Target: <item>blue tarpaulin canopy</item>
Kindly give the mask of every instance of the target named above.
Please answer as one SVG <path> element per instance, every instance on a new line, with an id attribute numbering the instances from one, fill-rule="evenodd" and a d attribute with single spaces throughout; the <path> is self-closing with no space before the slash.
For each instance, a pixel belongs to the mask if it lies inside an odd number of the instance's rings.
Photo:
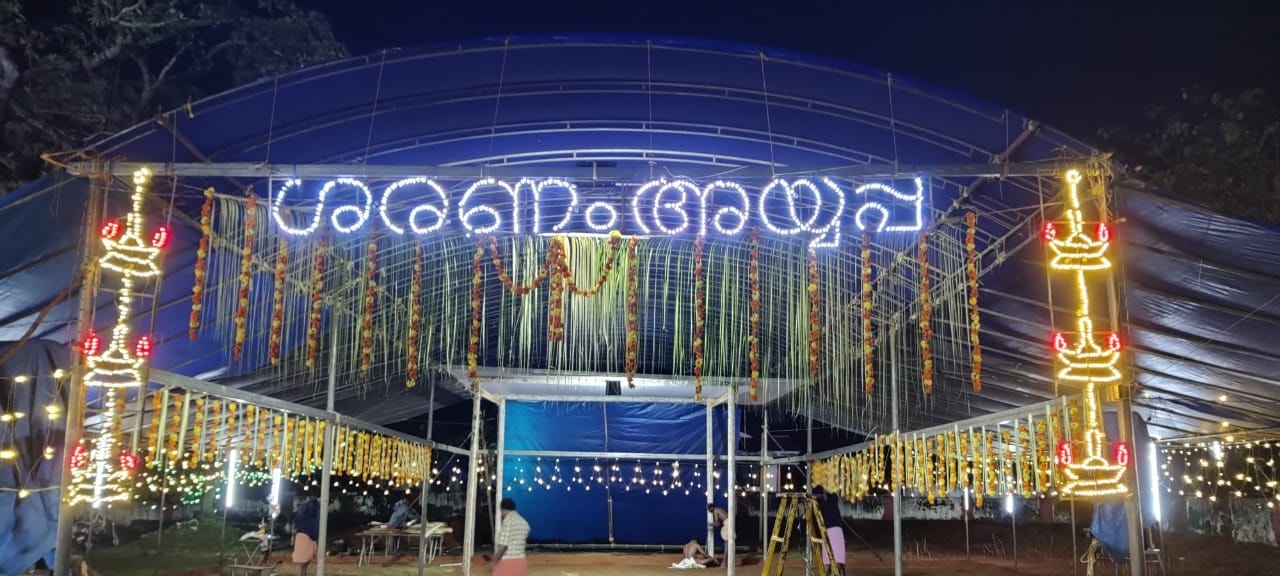
<path id="1" fill-rule="evenodd" d="M 603 37 L 519 37 L 416 50 L 397 49 L 296 70 L 208 98 L 90 146 L 78 160 L 197 163 L 346 164 L 357 177 L 365 166 L 387 165 L 524 167 L 543 170 L 598 169 L 620 181 L 689 174 L 729 178 L 743 168 L 810 177 L 816 170 L 874 165 L 921 167 L 991 165 L 990 174 L 928 172 L 927 230 L 956 235 L 966 211 L 978 213 L 983 275 L 981 293 L 984 390 L 975 394 L 968 385 L 970 362 L 964 328 L 937 330 L 935 391 L 927 397 L 916 384 L 906 388 L 907 429 L 994 412 L 1055 396 L 1049 335 L 1072 318 L 1068 292 L 1053 288 L 1037 236 L 1041 219 L 1058 215 L 1060 181 L 1049 173 L 1092 157 L 1093 148 L 1016 113 L 883 72 L 776 50 L 686 40 Z M 1280 317 L 1280 229 L 1213 214 L 1122 178 L 1113 187 L 1120 304 L 1132 378 L 1142 392 L 1135 400 L 1154 437 L 1171 437 L 1216 432 L 1224 420 L 1241 429 L 1269 429 L 1280 425 L 1280 356 L 1271 345 Z M 59 171 L 0 198 L 0 227 L 8 234 L 0 253 L 0 341 L 29 340 L 61 347 L 73 342 L 82 254 L 89 181 Z M 156 303 L 138 307 L 132 325 L 148 328 L 158 341 L 152 367 L 315 405 L 323 404 L 323 372 L 270 367 L 261 354 L 233 363 L 227 333 L 203 332 L 193 341 L 186 338 L 201 195 L 207 185 L 235 195 L 248 188 L 265 199 L 280 181 L 211 177 L 158 179 L 148 218 L 173 230 Z M 346 362 L 339 377 L 338 410 L 381 423 L 401 421 L 465 397 L 446 370 L 431 375 L 443 384 L 433 406 L 427 385 L 406 390 L 392 365 L 373 383 L 354 378 L 354 362 Z M 884 395 L 837 394 L 845 382 L 815 388 L 815 417 L 866 433 L 886 429 Z M 887 273 L 878 320 L 912 309 L 907 289 L 915 281 Z M 876 253 L 886 270 L 896 254 L 911 255 L 913 237 L 877 241 Z M 97 303 L 93 324 L 99 331 L 114 322 L 112 301 L 104 295 Z M 902 381 L 918 382 L 911 339 L 903 339 Z M 1046 166 L 1045 174 L 999 177 L 1006 163 Z M 265 322 L 247 336 L 246 349 L 266 349 Z M 642 368 L 672 374 L 671 358 L 654 356 Z M 471 279 L 460 273 L 458 283 L 431 288 L 467 294 Z M 857 259 L 856 241 L 848 238 L 833 258 Z M 647 321 L 643 328 L 652 338 L 670 338 L 659 323 Z M 254 293 L 270 293 L 270 273 L 254 278 Z M 211 286 L 208 298 L 217 299 L 235 286 Z M 286 366 L 297 366 L 301 351 L 291 348 Z M 117 214 L 125 198 L 112 195 L 108 203 Z M 290 317 L 292 331 L 304 320 Z"/>

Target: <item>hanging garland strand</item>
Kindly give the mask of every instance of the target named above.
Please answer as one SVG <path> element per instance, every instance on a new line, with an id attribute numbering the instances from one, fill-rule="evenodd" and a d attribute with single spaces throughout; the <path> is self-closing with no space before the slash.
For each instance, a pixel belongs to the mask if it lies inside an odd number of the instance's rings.
<path id="1" fill-rule="evenodd" d="M 472 267 L 471 308 L 471 318 L 467 360 L 467 369 L 473 392 L 478 391 L 479 386 L 478 371 L 478 359 L 480 339 L 480 322 L 482 301 L 484 241 L 481 240 L 477 242 L 473 257 Z M 555 245 L 553 240 L 552 250 Z"/>
<path id="2" fill-rule="evenodd" d="M 362 318 L 362 338 L 360 355 L 359 376 L 360 380 L 366 378 L 370 369 L 374 342 L 373 335 L 373 323 L 375 307 L 377 296 L 377 259 L 378 239 L 376 233 L 370 237 L 367 250 L 366 265 L 366 286 Z"/>
<path id="3" fill-rule="evenodd" d="M 610 232 L 607 243 L 608 251 L 602 270 L 591 286 L 585 289 L 581 288 L 573 278 L 572 272 L 569 268 L 567 254 L 561 252 L 559 261 L 566 284 L 576 295 L 583 297 L 589 297 L 595 295 L 601 289 L 611 273 L 616 261 L 618 252 L 617 247 L 621 240 L 621 233 L 615 230 Z"/>
<path id="4" fill-rule="evenodd" d="M 931 394 L 933 386 L 933 360 L 930 346 L 933 335 L 931 323 L 932 315 L 932 305 L 929 298 L 930 282 L 930 272 L 928 258 L 928 236 L 926 232 L 919 235 L 918 256 L 920 268 L 920 301 L 921 309 L 919 319 L 919 323 L 921 330 L 921 351 L 922 365 L 921 380 L 924 394 Z"/>
<path id="5" fill-rule="evenodd" d="M 251 266 L 255 231 L 256 195 L 249 189 L 245 218 L 244 239 L 241 255 L 241 267 L 239 279 L 238 304 L 234 319 L 235 327 L 233 353 L 233 358 L 238 360 L 242 357 L 246 334 L 246 329 L 252 273 Z"/>
<path id="6" fill-rule="evenodd" d="M 704 356 L 703 341 L 706 314 L 704 264 L 704 248 L 702 236 L 696 236 L 694 243 L 694 301 L 695 323 L 693 337 L 693 373 L 695 384 L 695 400 L 701 400 L 702 396 Z"/>
<path id="7" fill-rule="evenodd" d="M 749 388 L 750 398 L 753 402 L 758 400 L 760 372 L 760 344 L 759 339 L 761 299 L 759 261 L 760 257 L 759 241 L 760 235 L 758 227 L 753 227 L 751 233 L 750 259 L 748 266 L 748 280 L 750 292 L 749 341 Z"/>
<path id="8" fill-rule="evenodd" d="M 638 257 L 638 238 L 632 237 L 628 244 L 628 258 L 626 308 L 626 365 L 627 383 L 629 388 L 635 388 L 634 377 L 637 367 L 639 334 L 638 317 L 638 304 L 639 296 L 638 273 L 639 266 Z"/>
<path id="9" fill-rule="evenodd" d="M 966 271 L 969 291 L 968 300 L 970 311 L 970 319 L 969 332 L 972 354 L 971 378 L 973 390 L 980 393 L 982 386 L 982 351 L 980 340 L 979 288 L 978 254 L 976 248 L 976 229 L 977 215 L 973 212 L 968 212 L 965 217 L 967 226 L 965 239 L 966 257 Z"/>
<path id="10" fill-rule="evenodd" d="M 415 243 L 414 248 L 413 274 L 411 281 L 409 301 L 409 321 L 407 343 L 407 372 L 406 387 L 411 388 L 415 387 L 419 373 L 419 353 L 418 330 L 421 315 L 420 301 L 423 261 L 421 246 Z"/>
<path id="11" fill-rule="evenodd" d="M 565 257 L 565 242 L 563 238 L 556 236 L 552 240 L 549 257 L 550 291 L 548 295 L 548 332 L 547 337 L 549 342 L 564 341 L 563 306 L 567 267 L 556 263 Z"/>
<path id="12" fill-rule="evenodd" d="M 317 247 L 315 253 L 311 283 L 309 319 L 306 337 L 307 352 L 306 363 L 307 368 L 314 368 L 318 357 L 322 312 L 322 303 L 321 299 L 323 290 L 325 269 L 324 244 L 322 240 Z"/>
<path id="13" fill-rule="evenodd" d="M 273 294 L 272 298 L 273 308 L 269 339 L 269 359 L 272 364 L 279 364 L 281 357 L 281 345 L 284 315 L 284 295 L 285 281 L 288 259 L 288 243 L 282 239 L 278 243 L 277 259 L 275 264 Z"/>
<path id="14" fill-rule="evenodd" d="M 200 227 L 201 235 L 197 250 L 197 258 L 194 268 L 194 280 L 192 290 L 192 301 L 189 324 L 189 337 L 193 342 L 197 337 L 197 332 L 201 325 L 201 319 L 206 282 L 210 241 L 212 233 L 211 227 L 214 198 L 214 189 L 210 187 L 204 191 L 205 200 L 201 209 Z"/>
<path id="15" fill-rule="evenodd" d="M 861 268 L 860 272 L 861 290 L 861 308 L 863 347 L 864 392 L 869 395 L 874 392 L 875 377 L 874 372 L 874 336 L 872 318 L 873 308 L 871 243 L 869 234 L 864 234 L 861 243 Z"/>
<path id="16" fill-rule="evenodd" d="M 527 295 L 541 286 L 547 278 L 550 266 L 560 266 L 553 261 L 555 244 L 554 240 L 546 258 L 535 276 L 527 285 L 517 285 L 510 277 L 501 257 L 497 237 L 489 237 L 488 244 L 490 259 L 500 280 L 506 289 L 517 296 Z"/>
<path id="17" fill-rule="evenodd" d="M 811 247 L 807 251 L 808 261 L 808 276 L 809 320 L 810 324 L 809 337 L 809 367 L 811 377 L 816 380 L 820 372 L 821 330 L 820 314 L 819 273 L 818 260 L 816 251 Z"/>

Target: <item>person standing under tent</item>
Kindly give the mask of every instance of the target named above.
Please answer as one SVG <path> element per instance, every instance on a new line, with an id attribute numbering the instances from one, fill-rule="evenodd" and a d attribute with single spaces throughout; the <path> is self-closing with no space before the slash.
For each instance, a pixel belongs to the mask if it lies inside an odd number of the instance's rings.
<path id="1" fill-rule="evenodd" d="M 730 535 L 728 521 L 728 514 L 725 509 L 718 507 L 711 503 L 707 503 L 707 510 L 712 516 L 712 522 L 713 526 L 717 531 L 724 543 L 727 545 Z"/>
<path id="2" fill-rule="evenodd" d="M 831 556 L 834 556 L 839 576 L 845 576 L 846 546 L 843 527 L 843 518 L 839 506 L 839 498 L 826 492 L 825 488 L 821 486 L 815 486 L 813 490 L 814 497 L 818 499 L 820 513 L 824 522 L 826 544 L 832 554 L 823 553 L 822 558 L 823 566 L 830 566 Z"/>
<path id="3" fill-rule="evenodd" d="M 509 498 L 505 498 L 500 502 L 501 520 L 495 545 L 493 576 L 528 576 L 528 567 L 525 553 L 530 527 L 527 521 L 517 513 L 515 502 Z"/>
<path id="4" fill-rule="evenodd" d="M 293 522 L 293 548 L 292 559 L 299 567 L 298 576 L 306 576 L 308 566 L 316 557 L 320 527 L 320 508 L 319 501 L 314 498 L 308 498 L 298 509 Z"/>

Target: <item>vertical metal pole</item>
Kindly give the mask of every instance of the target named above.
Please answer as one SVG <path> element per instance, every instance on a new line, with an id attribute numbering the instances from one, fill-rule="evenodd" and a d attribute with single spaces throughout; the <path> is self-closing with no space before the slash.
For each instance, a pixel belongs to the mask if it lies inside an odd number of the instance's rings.
<path id="1" fill-rule="evenodd" d="M 714 504 L 715 485 L 714 470 L 714 452 L 713 441 L 714 437 L 713 418 L 713 405 L 709 402 L 706 406 L 706 460 L 705 489 L 706 501 L 709 506 Z M 714 558 L 715 554 L 714 523 L 714 516 L 709 511 L 706 535 L 706 550 L 709 556 Z"/>
<path id="2" fill-rule="evenodd" d="M 61 477 L 55 545 L 54 576 L 67 576 L 72 573 L 71 550 L 74 522 L 73 512 L 70 502 L 72 491 L 70 459 L 72 452 L 82 439 L 85 407 L 85 398 L 83 382 L 84 364 L 78 346 L 73 346 L 71 353 L 71 375 L 67 387 L 63 449 L 61 455 Z M 96 252 L 93 232 L 100 217 L 98 210 L 103 192 L 100 180 L 91 179 L 87 203 L 87 211 L 82 234 L 85 243 L 81 268 L 82 278 L 79 294 L 79 307 L 74 333 L 76 338 L 91 328 L 99 281 L 99 271 L 94 261 Z"/>
<path id="3" fill-rule="evenodd" d="M 811 499 L 813 494 L 813 477 L 812 473 L 813 467 L 812 457 L 813 451 L 813 398 L 811 393 L 807 400 L 806 407 L 807 424 L 806 433 L 806 449 L 805 492 L 807 497 Z M 806 576 L 812 576 L 814 567 L 813 565 L 812 546 L 806 543 L 805 548 L 805 572 Z"/>
<path id="4" fill-rule="evenodd" d="M 1018 568 L 1017 541 L 1017 532 L 1016 528 L 1017 524 L 1017 509 L 1016 496 L 1011 499 L 1014 503 L 1013 509 L 1010 512 L 1011 525 L 1012 531 L 1012 551 L 1015 573 Z"/>
<path id="5" fill-rule="evenodd" d="M 481 456 L 480 438 L 482 418 L 482 399 L 479 388 L 475 386 L 472 390 L 473 398 L 470 453 L 468 467 L 463 545 L 462 572 L 463 576 L 472 576 L 472 563 L 475 552 L 475 540 L 478 488 L 477 476 L 478 472 L 478 461 Z"/>
<path id="6" fill-rule="evenodd" d="M 423 576 L 427 562 L 426 553 L 428 542 L 427 534 L 429 498 L 429 491 L 431 480 L 431 464 L 430 459 L 425 465 L 425 470 L 422 481 L 420 497 L 420 503 L 422 512 L 419 548 L 418 571 L 417 576 Z M 430 379 L 429 404 L 430 409 L 427 424 L 426 437 L 429 443 L 432 441 L 434 418 L 434 403 L 436 388 L 434 379 Z"/>
<path id="7" fill-rule="evenodd" d="M 1130 489 L 1124 497 L 1128 533 L 1130 570 L 1131 576 L 1143 576 L 1145 569 L 1145 549 L 1140 486 L 1141 458 L 1130 457 L 1130 471 L 1123 480 Z M 1132 454 L 1137 454 L 1137 448 L 1134 444 L 1132 397 L 1133 385 L 1128 383 L 1121 383 L 1116 385 L 1118 389 L 1117 421 L 1120 440 L 1128 444 Z M 1107 286 L 1109 305 L 1109 320 L 1114 330 L 1122 332 L 1120 317 L 1120 305 L 1116 277 L 1117 272 L 1113 270 L 1107 274 Z M 1099 193 L 1096 198 L 1099 209 L 1100 220 L 1106 222 L 1112 219 L 1106 193 Z M 1117 253 L 1114 261 L 1121 262 L 1121 255 Z"/>
<path id="8" fill-rule="evenodd" d="M 504 397 L 498 403 L 498 425 L 496 451 L 496 487 L 494 513 L 494 535 L 498 534 L 502 518 L 500 503 L 505 493 L 504 463 L 505 455 L 505 428 L 506 406 L 507 401 Z"/>
<path id="9" fill-rule="evenodd" d="M 895 576 L 903 576 L 902 506 L 902 483 L 897 479 L 892 479 L 892 484 L 897 486 L 894 490 L 892 499 L 893 507 L 894 565 Z M 895 439 L 900 433 L 899 408 L 899 391 L 897 353 L 896 329 L 889 338 L 890 354 L 890 388 L 891 410 L 891 426 Z M 900 454 L 895 452 L 893 458 L 899 458 Z"/>
<path id="10" fill-rule="evenodd" d="M 769 487 L 768 476 L 769 472 L 768 455 L 769 430 L 766 408 L 763 412 L 762 434 L 761 438 L 760 483 L 760 551 L 763 555 L 767 548 L 768 536 L 768 491 Z"/>
<path id="11" fill-rule="evenodd" d="M 736 412 L 737 406 L 737 387 L 731 384 L 727 404 L 727 431 L 726 484 L 728 496 L 727 501 L 727 513 L 728 517 L 726 521 L 729 536 L 726 540 L 725 562 L 728 576 L 735 576 L 736 550 L 736 495 L 735 491 L 736 475 L 736 447 L 738 437 Z"/>
<path id="12" fill-rule="evenodd" d="M 320 490 L 319 534 L 319 542 L 317 542 L 317 576 L 324 576 L 326 566 L 329 502 L 330 495 L 332 462 L 335 449 L 336 428 L 339 423 L 335 410 L 335 403 L 339 346 L 338 316 L 335 310 L 330 308 L 330 322 L 331 334 L 328 382 L 326 402 L 326 410 L 332 417 L 325 425 L 322 453 L 322 474 Z"/>

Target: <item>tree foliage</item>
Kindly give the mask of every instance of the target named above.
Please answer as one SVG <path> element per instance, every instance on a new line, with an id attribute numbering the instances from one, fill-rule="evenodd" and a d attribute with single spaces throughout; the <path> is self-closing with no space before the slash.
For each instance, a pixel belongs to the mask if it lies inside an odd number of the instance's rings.
<path id="1" fill-rule="evenodd" d="M 1102 130 L 1102 136 L 1117 149 L 1119 158 L 1128 163 L 1138 175 L 1176 195 L 1218 211 L 1245 219 L 1280 223 L 1280 107 L 1275 99 L 1258 88 L 1246 90 L 1237 95 L 1225 95 L 1197 89 L 1184 90 L 1179 102 L 1151 108 L 1143 120 L 1133 125 Z"/>
<path id="2" fill-rule="evenodd" d="M 41 153 L 77 151 L 94 141 L 196 98 L 301 65 L 337 58 L 346 54 L 323 14 L 301 8 L 289 0 L 0 0 L 0 151 L 0 190 L 7 191 L 42 171 Z"/>

